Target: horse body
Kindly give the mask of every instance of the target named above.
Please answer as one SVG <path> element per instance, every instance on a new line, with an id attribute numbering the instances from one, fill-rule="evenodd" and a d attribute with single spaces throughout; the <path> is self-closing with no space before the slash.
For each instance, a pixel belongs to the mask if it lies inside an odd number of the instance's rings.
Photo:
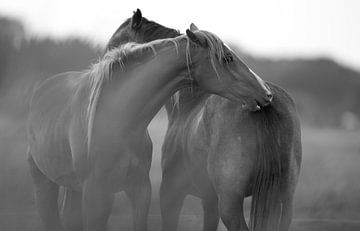
<path id="1" fill-rule="evenodd" d="M 162 165 L 163 171 L 163 178 L 161 189 L 162 212 L 164 219 L 163 230 L 175 230 L 180 209 L 186 195 L 193 195 L 199 197 L 202 201 L 204 212 L 204 230 L 217 230 L 218 213 L 229 230 L 247 230 L 242 205 L 245 197 L 253 195 L 253 206 L 262 206 L 267 209 L 265 213 L 251 214 L 252 230 L 288 230 L 291 221 L 292 205 L 292 199 L 300 169 L 301 157 L 301 146 L 300 127 L 294 103 L 285 91 L 275 85 L 268 83 L 274 95 L 273 104 L 256 112 L 250 112 L 237 103 L 215 95 L 210 96 L 205 93 L 194 93 L 192 106 L 188 108 L 184 101 L 178 108 L 168 105 L 170 120 L 163 147 Z M 262 155 L 271 155 L 270 159 L 274 157 L 276 162 L 273 167 L 269 158 L 261 166 L 259 162 L 264 161 Z M 280 207 L 274 210 L 263 203 L 268 200 Z M 255 190 L 264 190 L 263 195 L 255 195 Z M 282 174 L 278 177 L 274 171 L 279 167 Z M 276 176 L 279 184 L 272 185 L 273 181 Z M 275 196 L 276 202 L 271 201 L 271 196 Z M 171 110 L 183 110 L 172 113 Z M 263 149 L 271 150 L 264 153 Z M 253 213 L 257 208 L 252 207 Z M 264 178 L 261 174 L 268 174 Z M 262 184 L 269 184 L 262 188 Z M 269 216 L 264 219 L 260 216 Z M 275 213 L 269 215 L 269 211 Z"/>
<path id="2" fill-rule="evenodd" d="M 136 72 L 124 72 L 120 67 L 113 71 L 113 80 L 104 86 L 98 99 L 98 103 L 92 129 L 91 143 L 88 145 L 88 123 L 89 119 L 88 106 L 91 99 L 91 93 L 90 89 L 93 81 L 89 76 L 71 73 L 54 77 L 45 82 L 36 92 L 33 98 L 29 118 L 29 161 L 32 165 L 34 178 L 38 179 L 40 175 L 44 175 L 47 181 L 47 185 L 51 185 L 50 181 L 66 187 L 74 194 L 82 192 L 82 206 L 87 230 L 104 230 L 107 221 L 102 216 L 110 213 L 114 192 L 125 190 L 131 197 L 136 208 L 135 212 L 136 230 L 146 230 L 146 214 L 149 206 L 150 192 L 150 185 L 148 174 L 150 168 L 152 147 L 146 128 L 149 121 L 171 93 L 176 90 L 182 76 L 176 78 L 186 67 L 186 62 L 180 62 L 184 67 L 165 65 L 168 61 L 176 63 L 181 56 L 176 55 L 168 56 L 164 59 L 156 58 L 139 67 Z M 47 231 L 60 221 L 55 222 L 57 214 L 52 211 L 43 211 L 43 213 L 54 213 L 53 219 L 44 219 Z M 69 229 L 80 229 L 82 221 L 77 221 Z M 159 72 L 159 63 L 166 63 Z M 39 189 L 44 185 L 40 181 L 37 185 Z M 159 78 L 155 84 L 152 76 Z M 76 214 L 78 220 L 82 214 Z M 57 229 L 61 230 L 60 225 Z"/>
<path id="3" fill-rule="evenodd" d="M 69 72 L 50 78 L 41 85 L 37 90 L 32 100 L 32 109 L 29 118 L 30 144 L 31 156 L 44 174 L 51 180 L 62 186 L 69 187 L 74 190 L 80 191 L 84 180 L 86 179 L 88 172 L 87 131 L 87 105 L 91 94 L 88 90 L 90 85 L 89 80 L 86 75 L 80 72 Z M 122 148 L 118 151 L 126 154 L 119 165 L 119 169 L 127 169 L 130 171 L 129 167 L 139 167 L 140 162 L 135 160 L 145 154 L 146 160 L 151 159 L 151 141 L 147 132 L 143 132 L 143 127 L 129 133 L 118 142 Z M 124 120 L 119 120 L 124 124 L 129 124 L 130 120 L 126 113 L 122 113 Z M 142 166 L 145 170 L 150 168 L 148 163 L 146 167 Z M 138 144 L 143 144 L 140 150 Z M 124 189 L 119 187 L 114 191 Z M 120 129 L 119 132 L 127 132 Z M 124 182 L 120 180 L 118 183 Z"/>
<path id="4" fill-rule="evenodd" d="M 135 214 L 136 230 L 146 230 L 146 214 L 149 206 L 150 192 L 150 182 L 148 176 L 150 167 L 152 146 L 146 128 L 151 119 L 169 96 L 181 86 L 182 78 L 182 72 L 187 70 L 185 61 L 181 61 L 182 55 L 172 51 L 164 51 L 168 55 L 152 59 L 134 70 L 124 71 L 120 66 L 112 71 L 113 79 L 102 87 L 92 125 L 93 134 L 89 134 L 88 126 L 89 120 L 89 101 L 91 101 L 91 88 L 96 80 L 92 79 L 89 73 L 70 73 L 57 76 L 48 80 L 38 88 L 33 97 L 29 117 L 29 162 L 33 169 L 32 173 L 35 179 L 40 179 L 39 175 L 45 176 L 47 185 L 52 182 L 65 187 L 74 194 L 82 192 L 82 210 L 88 220 L 84 222 L 87 230 L 104 230 L 106 219 L 97 216 L 109 213 L 114 192 L 125 190 L 131 196 L 136 208 Z M 60 221 L 54 222 L 56 213 L 53 218 L 44 220 L 47 231 Z M 76 226 L 68 229 L 80 229 L 82 221 L 77 221 Z M 170 61 L 181 65 L 167 65 Z M 159 63 L 165 65 L 159 71 Z M 41 191 L 42 181 L 37 186 Z M 55 211 L 42 211 L 50 214 Z M 76 214 L 78 220 L 81 214 Z M 89 145 L 89 136 L 92 137 Z M 185 50 L 183 43 L 181 49 Z M 107 201 L 104 205 L 103 199 Z"/>

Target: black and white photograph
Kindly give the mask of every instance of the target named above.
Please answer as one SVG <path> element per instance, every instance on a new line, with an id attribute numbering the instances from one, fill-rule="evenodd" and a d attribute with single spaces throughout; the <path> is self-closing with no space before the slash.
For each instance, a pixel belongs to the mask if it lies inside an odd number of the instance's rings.
<path id="1" fill-rule="evenodd" d="M 0 231 L 360 231 L 360 2 L 356 0 L 280 0 L 182 1 L 142 0 L 135 1 L 115 0 L 91 1 L 79 0 L 0 0 Z"/>

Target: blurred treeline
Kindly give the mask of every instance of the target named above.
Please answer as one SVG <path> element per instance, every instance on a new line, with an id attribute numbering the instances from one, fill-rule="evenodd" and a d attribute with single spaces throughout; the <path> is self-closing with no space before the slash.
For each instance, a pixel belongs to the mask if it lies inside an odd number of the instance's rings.
<path id="1" fill-rule="evenodd" d="M 26 30 L 20 21 L 12 19 L 0 17 L 0 86 L 1 104 L 0 111 L 7 114 L 11 113 L 12 116 L 22 116 L 26 115 L 28 101 L 34 87 L 46 78 L 58 73 L 75 70 L 81 70 L 87 68 L 90 64 L 98 59 L 100 52 L 100 48 L 82 39 L 76 38 L 71 38 L 64 40 L 57 40 L 50 38 L 38 38 L 30 37 L 26 34 Z"/>
<path id="2" fill-rule="evenodd" d="M 338 127 L 348 129 L 355 129 L 359 128 L 360 104 L 360 73 L 356 71 L 341 65 L 328 58 L 301 59 L 285 60 L 274 60 L 263 58 L 256 58 L 244 55 L 244 60 L 264 79 L 278 84 L 290 93 L 296 102 L 298 110 L 303 122 L 320 127 Z"/>

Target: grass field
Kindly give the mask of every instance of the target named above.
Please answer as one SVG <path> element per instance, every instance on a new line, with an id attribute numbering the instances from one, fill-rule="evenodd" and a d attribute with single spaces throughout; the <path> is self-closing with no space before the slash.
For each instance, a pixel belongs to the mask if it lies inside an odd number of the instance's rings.
<path id="1" fill-rule="evenodd" d="M 303 157 L 302 170 L 296 193 L 294 221 L 291 230 L 295 231 L 330 230 L 360 230 L 360 191 L 360 172 L 359 168 L 360 158 L 360 131 L 352 131 L 352 132 L 334 129 L 322 129 L 303 126 Z M 26 148 L 26 140 L 24 126 L 24 122 L 10 118 L 0 117 L 0 231 L 14 231 L 20 230 L 31 231 L 40 230 L 40 224 L 38 216 L 35 210 L 31 181 L 27 170 L 25 154 Z M 149 230 L 159 230 L 160 224 L 158 191 L 161 179 L 160 160 L 160 149 L 166 127 L 166 118 L 162 115 L 156 117 L 150 125 L 150 132 L 154 144 L 153 161 L 151 172 L 151 178 L 153 186 L 152 202 L 149 220 Z M 182 212 L 180 230 L 201 230 L 202 217 L 199 200 L 192 197 L 188 197 Z M 113 213 L 109 223 L 110 230 L 117 230 L 121 227 L 125 230 L 129 230 L 131 223 L 129 203 L 122 193 L 117 198 Z M 224 230 L 222 224 L 218 230 Z"/>

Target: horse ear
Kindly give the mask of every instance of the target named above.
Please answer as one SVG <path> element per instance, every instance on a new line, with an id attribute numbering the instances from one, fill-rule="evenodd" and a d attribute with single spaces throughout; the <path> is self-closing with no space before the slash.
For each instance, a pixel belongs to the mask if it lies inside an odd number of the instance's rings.
<path id="1" fill-rule="evenodd" d="M 137 29 L 141 26 L 142 20 L 142 14 L 140 10 L 138 8 L 136 12 L 135 11 L 131 21 L 131 26 L 133 29 Z"/>
<path id="2" fill-rule="evenodd" d="M 190 26 L 190 30 L 193 32 L 199 30 L 197 26 L 193 23 L 191 23 Z"/>
<path id="3" fill-rule="evenodd" d="M 188 29 L 187 28 L 186 33 L 187 35 L 191 41 L 201 46 L 203 46 L 205 45 L 201 43 L 201 42 L 195 33 Z"/>

